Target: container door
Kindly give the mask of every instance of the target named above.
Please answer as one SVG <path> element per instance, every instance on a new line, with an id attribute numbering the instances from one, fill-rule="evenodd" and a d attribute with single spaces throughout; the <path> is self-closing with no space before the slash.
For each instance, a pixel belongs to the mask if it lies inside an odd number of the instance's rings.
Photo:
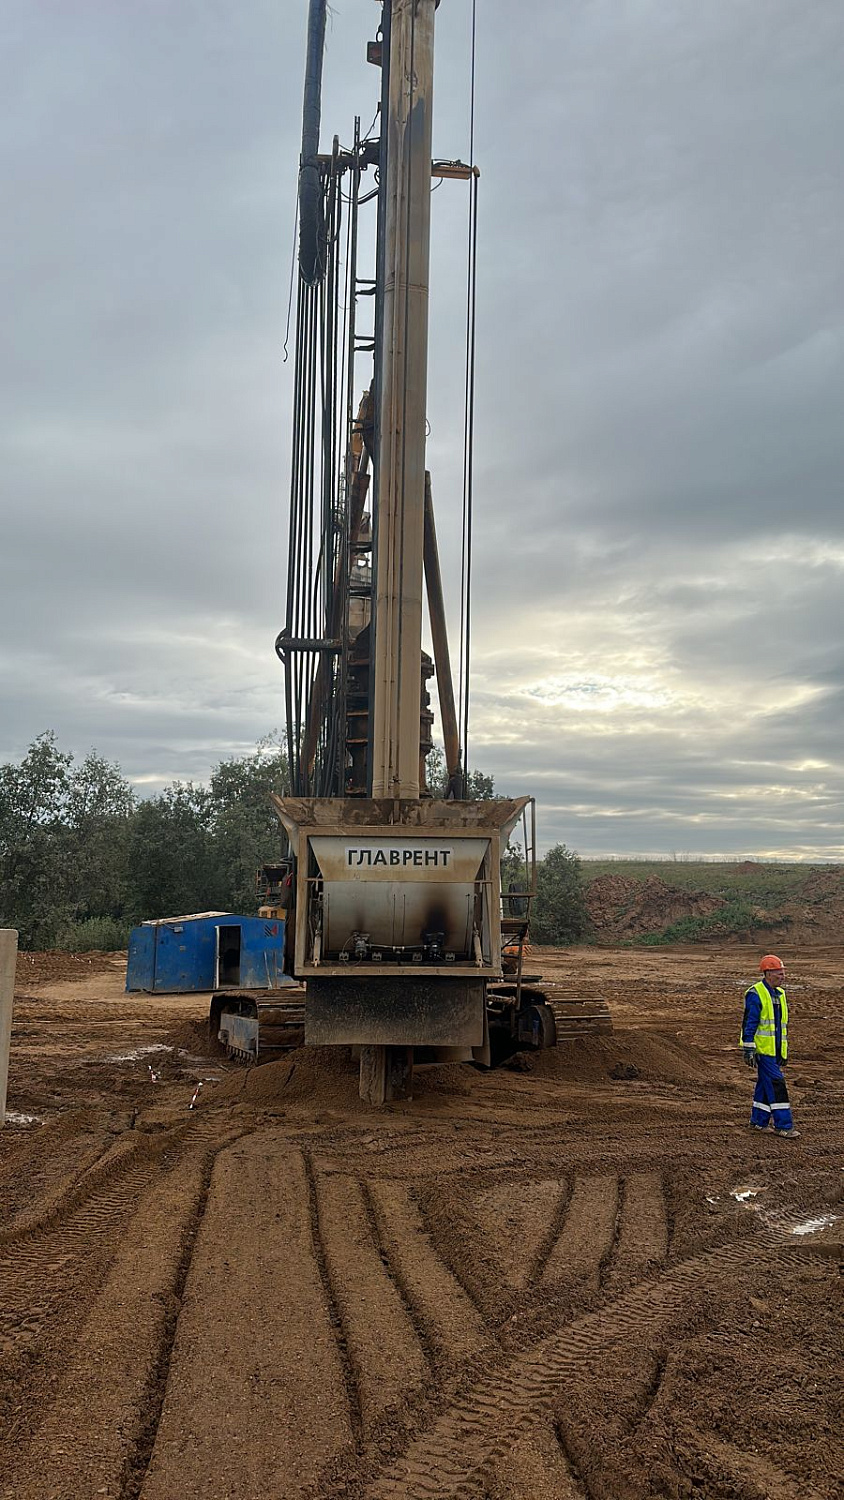
<path id="1" fill-rule="evenodd" d="M 215 988 L 232 987 L 240 987 L 245 985 L 242 975 L 241 959 L 242 949 L 240 923 L 228 923 L 217 925 L 216 935 Z"/>
<path id="2" fill-rule="evenodd" d="M 144 991 L 152 992 L 154 987 L 155 965 L 155 942 L 156 928 L 148 926 L 138 926 L 132 930 L 129 942 L 126 983 L 126 992 Z"/>
<path id="3" fill-rule="evenodd" d="M 197 941 L 196 924 L 163 924 L 156 929 L 158 935 L 155 962 L 155 992 L 178 993 L 202 991 L 208 988 L 208 976 L 203 974 Z"/>

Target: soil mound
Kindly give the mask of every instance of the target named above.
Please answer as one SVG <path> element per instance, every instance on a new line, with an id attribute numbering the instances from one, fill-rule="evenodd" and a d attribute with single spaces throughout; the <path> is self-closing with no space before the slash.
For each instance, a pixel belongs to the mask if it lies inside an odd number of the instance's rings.
<path id="1" fill-rule="evenodd" d="M 176 1050 L 186 1052 L 195 1057 L 218 1061 L 223 1055 L 223 1048 L 211 1035 L 208 1021 L 204 1018 L 187 1020 L 167 1032 L 167 1043 Z"/>
<path id="2" fill-rule="evenodd" d="M 651 935 L 656 937 L 683 920 L 707 918 L 704 931 L 687 931 L 683 940 L 728 943 L 752 939 L 762 945 L 775 946 L 786 931 L 792 945 L 830 943 L 839 940 L 844 920 L 844 866 L 810 867 L 804 876 L 794 871 L 785 888 L 780 881 L 765 882 L 765 863 L 747 860 L 729 867 L 723 890 L 708 890 L 673 886 L 656 874 L 640 877 L 611 873 L 597 876 L 586 884 L 584 898 L 593 937 L 601 944 L 615 945 Z M 731 881 L 733 875 L 758 877 L 753 887 Z"/>
<path id="3" fill-rule="evenodd" d="M 537 1076 L 575 1081 L 595 1081 L 613 1077 L 636 1077 L 646 1081 L 658 1080 L 681 1083 L 699 1080 L 706 1066 L 706 1062 L 687 1045 L 681 1045 L 675 1037 L 653 1032 L 617 1030 L 612 1035 L 587 1037 L 577 1041 L 563 1043 L 532 1058 L 532 1072 Z"/>
<path id="4" fill-rule="evenodd" d="M 358 1096 L 358 1064 L 349 1047 L 309 1047 L 294 1050 L 284 1058 L 231 1074 L 226 1081 L 201 1096 L 197 1108 L 244 1103 L 267 1108 L 307 1105 L 309 1111 L 328 1109 L 357 1113 L 371 1111 Z M 576 1082 L 594 1082 L 614 1078 L 685 1083 L 699 1079 L 706 1063 L 686 1046 L 680 1045 L 673 1036 L 631 1030 L 567 1043 L 528 1058 L 529 1071 L 538 1077 Z M 470 1095 L 477 1079 L 483 1075 L 461 1064 L 421 1065 L 414 1071 L 413 1098 L 442 1095 L 451 1098 Z"/>
<path id="5" fill-rule="evenodd" d="M 781 914 L 789 919 L 789 937 L 801 941 L 839 942 L 844 923 L 844 870 L 836 868 L 814 869 L 802 885 L 796 899 L 784 903 Z"/>
<path id="6" fill-rule="evenodd" d="M 722 898 L 706 892 L 674 888 L 655 875 L 642 880 L 611 874 L 597 877 L 586 887 L 585 898 L 590 923 L 602 941 L 613 942 L 663 930 L 682 918 L 708 916 L 724 904 Z"/>
<path id="7" fill-rule="evenodd" d="M 358 1096 L 358 1065 L 352 1058 L 350 1048 L 332 1047 L 301 1047 L 276 1060 L 238 1071 L 200 1100 L 201 1107 L 233 1103 L 248 1103 L 260 1107 L 285 1106 L 306 1101 L 310 1109 L 337 1108 L 347 1111 L 365 1109 Z"/>
<path id="8" fill-rule="evenodd" d="M 359 1098 L 359 1064 L 350 1047 L 301 1047 L 276 1060 L 238 1071 L 201 1098 L 200 1107 L 245 1103 L 267 1108 L 306 1105 L 309 1112 L 331 1109 L 349 1113 L 371 1113 L 371 1107 Z M 449 1098 L 470 1094 L 475 1076 L 473 1070 L 463 1065 L 447 1064 L 423 1064 L 414 1069 L 413 1098 L 441 1094 Z"/>

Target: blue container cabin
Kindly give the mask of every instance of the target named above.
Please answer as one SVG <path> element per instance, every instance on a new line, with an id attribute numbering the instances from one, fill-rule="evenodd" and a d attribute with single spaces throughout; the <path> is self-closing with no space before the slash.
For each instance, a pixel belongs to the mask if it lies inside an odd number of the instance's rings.
<path id="1" fill-rule="evenodd" d="M 292 981 L 283 972 L 285 921 L 220 912 L 209 912 L 145 922 L 132 930 L 129 943 L 126 992 L 175 993 L 206 992 L 225 987 L 248 989 L 276 989 Z"/>

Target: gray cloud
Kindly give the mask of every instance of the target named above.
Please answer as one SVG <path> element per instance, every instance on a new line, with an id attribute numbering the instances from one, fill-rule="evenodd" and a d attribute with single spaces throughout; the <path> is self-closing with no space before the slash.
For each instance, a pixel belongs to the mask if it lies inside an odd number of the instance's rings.
<path id="1" fill-rule="evenodd" d="M 481 179 L 472 757 L 506 790 L 537 792 L 543 844 L 557 838 L 588 851 L 770 852 L 844 858 L 842 707 L 844 288 L 840 170 L 844 13 L 826 0 L 632 6 L 541 3 L 526 9 L 490 0 L 479 8 L 476 143 Z M 0 248 L 6 315 L 0 373 L 3 539 L 0 555 L 0 758 L 15 757 L 44 726 L 77 752 L 94 743 L 148 788 L 176 775 L 202 777 L 220 756 L 241 751 L 282 719 L 282 681 L 271 643 L 283 616 L 291 368 L 283 362 L 307 8 L 297 0 L 102 6 L 91 0 L 10 0 L 5 17 L 0 162 L 16 212 Z M 465 192 L 448 182 L 434 196 L 429 458 L 453 616 L 459 564 Z M 378 78 L 362 57 L 378 11 L 352 1 L 332 11 L 323 130 L 349 138 L 354 113 L 370 124 Z M 469 3 L 451 0 L 439 9 L 434 151 L 467 157 Z"/>

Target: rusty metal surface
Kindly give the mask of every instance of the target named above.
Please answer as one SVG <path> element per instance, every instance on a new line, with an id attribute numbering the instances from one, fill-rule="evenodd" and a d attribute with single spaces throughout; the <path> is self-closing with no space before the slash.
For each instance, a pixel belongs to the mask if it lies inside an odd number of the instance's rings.
<path id="1" fill-rule="evenodd" d="M 440 710 L 442 720 L 446 768 L 454 790 L 462 791 L 460 768 L 461 755 L 459 729 L 454 694 L 445 610 L 445 606 L 433 505 L 430 473 L 425 472 L 424 545 L 424 568 Z"/>
<path id="2" fill-rule="evenodd" d="M 484 1040 L 484 985 L 478 980 L 449 980 L 398 976 L 373 979 L 349 978 L 309 980 L 306 1013 L 306 1042 L 310 1045 L 358 1044 L 371 1045 L 480 1047 Z"/>
<path id="3" fill-rule="evenodd" d="M 532 799 L 528 797 L 465 801 L 444 801 L 436 799 L 346 798 L 283 798 L 270 794 L 274 808 L 294 843 L 297 831 L 304 829 L 315 831 L 329 828 L 338 833 L 344 830 L 357 831 L 365 827 L 374 835 L 392 833 L 396 826 L 446 829 L 455 837 L 496 830 L 506 835 Z"/>
<path id="4" fill-rule="evenodd" d="M 419 677 L 422 634 L 424 481 L 426 448 L 430 226 L 434 28 L 435 0 L 393 0 L 390 16 L 388 108 L 381 126 L 386 135 L 383 275 L 381 284 L 376 541 L 371 784 L 377 795 L 419 796 Z"/>

